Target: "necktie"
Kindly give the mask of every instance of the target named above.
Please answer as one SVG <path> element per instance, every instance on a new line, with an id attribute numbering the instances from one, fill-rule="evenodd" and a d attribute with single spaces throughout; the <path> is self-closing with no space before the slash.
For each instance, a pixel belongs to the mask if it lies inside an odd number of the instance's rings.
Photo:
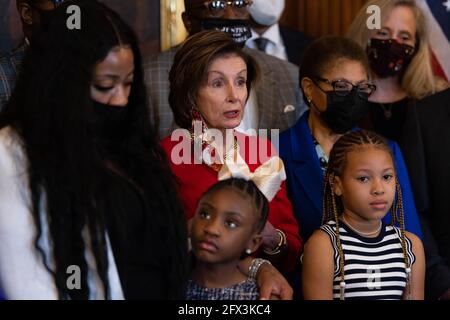
<path id="1" fill-rule="evenodd" d="M 263 37 L 259 37 L 259 38 L 254 39 L 254 41 L 259 51 L 265 52 L 266 47 L 269 41 L 268 39 Z"/>

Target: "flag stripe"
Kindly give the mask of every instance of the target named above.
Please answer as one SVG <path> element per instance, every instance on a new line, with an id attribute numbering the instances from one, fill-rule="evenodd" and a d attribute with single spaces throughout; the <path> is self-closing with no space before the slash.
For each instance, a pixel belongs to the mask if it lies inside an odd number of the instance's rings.
<path id="1" fill-rule="evenodd" d="M 447 9 L 443 4 L 444 0 L 426 0 L 427 4 L 436 21 L 438 22 L 441 28 L 441 29 L 447 38 L 448 39 L 450 39 L 450 13 Z"/>
<path id="2" fill-rule="evenodd" d="M 447 79 L 450 79 L 450 44 L 448 35 L 450 32 L 450 12 L 448 12 L 443 4 L 444 0 L 418 0 L 417 2 L 420 8 L 422 8 L 427 19 L 429 29 L 431 50 L 432 50 Z M 432 13 L 436 12 L 436 16 Z"/>

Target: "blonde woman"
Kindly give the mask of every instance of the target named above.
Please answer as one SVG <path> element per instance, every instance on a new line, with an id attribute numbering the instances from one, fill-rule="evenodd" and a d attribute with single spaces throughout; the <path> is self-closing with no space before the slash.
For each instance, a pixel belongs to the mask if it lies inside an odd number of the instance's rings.
<path id="1" fill-rule="evenodd" d="M 427 28 L 425 16 L 414 0 L 371 0 L 361 9 L 348 31 L 347 36 L 360 44 L 366 51 L 369 59 L 371 70 L 371 75 L 378 90 L 368 99 L 371 103 L 369 115 L 361 126 L 373 130 L 391 139 L 398 141 L 402 131 L 406 113 L 410 106 L 416 99 L 420 99 L 444 89 L 449 85 L 443 80 L 434 76 L 432 71 Z M 371 30 L 366 25 L 368 16 L 366 10 L 371 4 L 379 7 L 381 11 L 381 29 Z"/>
<path id="2" fill-rule="evenodd" d="M 391 139 L 398 141 L 406 160 L 412 182 L 413 192 L 423 231 L 422 239 L 427 253 L 426 287 L 425 296 L 429 299 L 450 299 L 450 265 L 437 254 L 443 249 L 437 247 L 427 217 L 432 216 L 436 212 L 429 212 L 428 193 L 423 171 L 417 169 L 417 159 L 422 159 L 416 146 L 423 141 L 415 135 L 417 131 L 413 125 L 408 125 L 407 119 L 414 119 L 417 115 L 415 104 L 417 100 L 422 100 L 417 103 L 417 110 L 422 114 L 433 115 L 437 101 L 443 102 L 442 94 L 433 95 L 449 86 L 447 82 L 433 75 L 431 61 L 428 38 L 429 34 L 424 14 L 414 0 L 370 0 L 361 10 L 351 25 L 347 35 L 361 45 L 366 51 L 370 65 L 372 78 L 377 87 L 376 92 L 369 97 L 369 115 L 362 121 L 361 126 L 375 131 Z M 367 17 L 366 8 L 372 5 L 377 5 L 381 10 L 381 30 L 369 30 L 366 25 Z M 445 153 L 440 149 L 439 155 L 433 157 L 439 159 Z M 445 117 L 438 117 L 444 127 Z M 432 123 L 431 118 L 421 120 Z M 436 221 L 430 221 L 432 225 L 436 225 Z M 439 138 L 442 144 L 443 135 Z M 437 130 L 435 125 L 432 129 Z"/>

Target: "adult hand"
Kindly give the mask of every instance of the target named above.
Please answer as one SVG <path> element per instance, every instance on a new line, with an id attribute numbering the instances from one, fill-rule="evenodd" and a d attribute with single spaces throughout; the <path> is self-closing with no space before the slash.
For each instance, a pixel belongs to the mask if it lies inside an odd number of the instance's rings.
<path id="1" fill-rule="evenodd" d="M 267 221 L 261 235 L 262 235 L 262 245 L 263 249 L 270 251 L 275 248 L 280 241 L 280 237 L 278 232 L 277 231 L 269 221 Z"/>
<path id="2" fill-rule="evenodd" d="M 260 299 L 263 300 L 292 300 L 293 296 L 293 290 L 285 278 L 281 274 L 277 269 L 270 264 L 264 262 L 260 267 L 256 276 L 256 281 L 260 290 Z"/>

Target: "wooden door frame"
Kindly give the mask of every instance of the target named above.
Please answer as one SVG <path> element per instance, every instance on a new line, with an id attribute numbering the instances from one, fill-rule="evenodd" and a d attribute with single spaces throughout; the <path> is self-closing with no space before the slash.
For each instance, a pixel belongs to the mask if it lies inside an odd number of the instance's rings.
<path id="1" fill-rule="evenodd" d="M 166 50 L 175 45 L 181 42 L 186 38 L 187 34 L 182 21 L 181 14 L 184 10 L 184 0 L 160 0 L 160 35 L 161 51 Z"/>

